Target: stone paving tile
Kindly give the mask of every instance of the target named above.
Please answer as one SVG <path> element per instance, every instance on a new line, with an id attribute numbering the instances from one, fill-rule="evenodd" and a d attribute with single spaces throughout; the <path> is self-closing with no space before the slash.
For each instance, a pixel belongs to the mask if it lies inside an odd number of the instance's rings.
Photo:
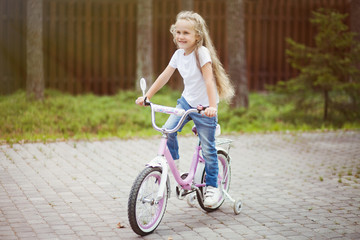
<path id="1" fill-rule="evenodd" d="M 142 239 L 320 239 L 360 239 L 360 131 L 336 131 L 328 132 L 258 134 L 248 134 L 225 136 L 234 140 L 230 153 L 232 157 L 232 176 L 230 193 L 233 197 L 242 199 L 244 206 L 241 215 L 234 215 L 230 201 L 226 203 L 217 211 L 208 214 L 198 207 L 190 208 L 185 201 L 178 200 L 173 192 L 169 200 L 166 213 L 158 229 L 152 234 Z M 0 145 L 0 239 L 140 239 L 132 232 L 127 219 L 127 201 L 131 186 L 137 175 L 148 161 L 156 154 L 159 138 L 145 139 L 97 141 L 91 142 L 81 141 L 4 145 Z M 193 150 L 197 140 L 193 137 L 180 137 L 181 157 L 181 170 L 185 171 L 189 168 Z M 172 189 L 176 184 L 170 176 Z M 126 228 L 116 228 L 119 222 Z"/>

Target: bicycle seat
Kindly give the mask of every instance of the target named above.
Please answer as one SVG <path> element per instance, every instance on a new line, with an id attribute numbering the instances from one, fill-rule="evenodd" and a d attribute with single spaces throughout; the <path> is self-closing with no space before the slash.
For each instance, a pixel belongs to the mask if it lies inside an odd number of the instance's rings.
<path id="1" fill-rule="evenodd" d="M 217 124 L 215 133 L 215 137 L 217 137 L 221 135 L 221 128 L 219 124 Z M 198 134 L 195 124 L 192 128 L 192 132 L 195 133 L 193 134 L 197 136 Z"/>

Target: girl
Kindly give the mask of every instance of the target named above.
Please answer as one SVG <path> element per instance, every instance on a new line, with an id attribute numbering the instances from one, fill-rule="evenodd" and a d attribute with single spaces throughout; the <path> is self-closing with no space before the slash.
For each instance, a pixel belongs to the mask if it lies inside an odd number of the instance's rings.
<path id="1" fill-rule="evenodd" d="M 197 128 L 198 133 L 202 146 L 202 151 L 205 162 L 206 180 L 206 190 L 204 204 L 207 207 L 212 207 L 222 196 L 217 184 L 218 168 L 217 152 L 215 146 L 215 132 L 217 124 L 217 105 L 219 101 L 219 97 L 228 101 L 234 95 L 234 91 L 229 79 L 222 66 L 218 58 L 207 28 L 205 21 L 199 14 L 189 11 L 183 11 L 178 14 L 175 23 L 171 26 L 170 31 L 173 35 L 174 41 L 178 48 L 173 55 L 169 64 L 156 80 L 144 97 L 150 99 L 160 89 L 166 84 L 177 68 L 184 81 L 184 89 L 181 97 L 177 102 L 177 108 L 181 108 L 187 110 L 191 108 L 195 108 L 199 105 L 206 106 L 205 113 L 206 117 L 196 113 L 190 114 L 179 131 L 188 121 L 193 120 Z M 173 158 L 179 164 L 177 133 L 169 134 L 168 141 L 168 147 Z M 181 117 L 171 115 L 163 127 L 171 129 L 175 127 Z M 136 103 L 143 106 L 144 100 L 143 96 L 136 99 Z"/>

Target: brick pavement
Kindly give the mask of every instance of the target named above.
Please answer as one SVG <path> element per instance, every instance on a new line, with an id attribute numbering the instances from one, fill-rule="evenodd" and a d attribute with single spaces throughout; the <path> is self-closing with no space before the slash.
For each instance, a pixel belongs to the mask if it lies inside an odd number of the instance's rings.
<path id="1" fill-rule="evenodd" d="M 232 161 L 232 177 L 230 195 L 243 200 L 244 208 L 240 215 L 234 215 L 231 204 L 227 201 L 218 211 L 207 213 L 198 208 L 190 208 L 185 201 L 180 201 L 172 193 L 164 218 L 156 231 L 143 239 L 307 239 L 360 239 L 360 132 L 346 131 L 311 133 L 247 134 L 230 136 L 234 141 L 231 151 Z M 5 145 L 0 146 L 0 239 L 138 239 L 129 226 L 127 218 L 127 199 L 133 181 L 144 165 L 157 151 L 158 138 L 150 139 L 99 141 L 91 142 L 81 141 L 77 142 L 71 141 L 45 144 L 41 143 Z M 195 137 L 180 137 L 180 144 L 182 148 L 182 170 L 186 170 L 190 163 L 193 147 L 196 142 Z M 125 228 L 117 228 L 118 222 Z"/>

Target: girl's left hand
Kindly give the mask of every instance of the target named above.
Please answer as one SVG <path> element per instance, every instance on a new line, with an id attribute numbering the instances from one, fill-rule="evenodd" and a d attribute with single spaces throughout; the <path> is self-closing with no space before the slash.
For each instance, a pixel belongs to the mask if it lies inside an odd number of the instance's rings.
<path id="1" fill-rule="evenodd" d="M 205 115 L 208 117 L 215 117 L 217 113 L 217 109 L 213 107 L 209 107 L 205 109 Z"/>

